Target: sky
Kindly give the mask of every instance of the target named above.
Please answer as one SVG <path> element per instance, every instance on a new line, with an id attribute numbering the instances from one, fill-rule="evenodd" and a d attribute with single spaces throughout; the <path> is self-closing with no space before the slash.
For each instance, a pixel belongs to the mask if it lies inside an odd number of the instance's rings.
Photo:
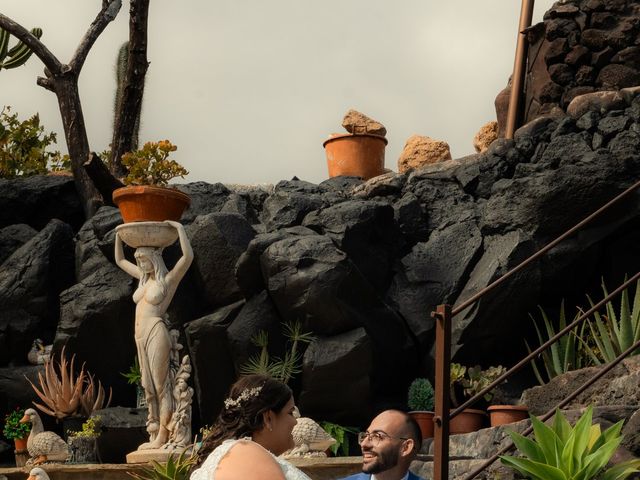
<path id="1" fill-rule="evenodd" d="M 250 184 L 274 183 L 294 176 L 317 184 L 328 177 L 323 142 L 332 132 L 343 132 L 342 117 L 351 107 L 383 123 L 387 129 L 386 167 L 397 171 L 397 160 L 407 139 L 415 133 L 448 142 L 454 159 L 473 153 L 472 139 L 481 126 L 495 119 L 494 100 L 512 72 L 521 2 L 512 0 L 325 0 L 313 2 L 306 0 L 151 0 L 148 54 L 149 62 L 141 122 L 140 142 L 169 139 L 179 147 L 173 156 L 191 172 L 181 183 L 196 181 Z M 108 148 L 111 139 L 115 85 L 114 64 L 118 48 L 128 37 L 128 0 L 123 0 L 122 10 L 93 46 L 80 76 L 80 92 L 91 149 L 98 152 Z M 38 25 L 45 31 L 41 40 L 65 64 L 101 7 L 101 0 L 0 0 L 0 11 L 29 29 Z M 43 65 L 34 55 L 24 67 L 0 71 L 0 106 L 9 104 L 21 119 L 38 112 L 46 129 L 58 132 L 58 149 L 67 152 L 55 94 L 36 85 L 36 77 L 42 75 Z M 554 3 L 550 0 L 539 0 L 535 5 L 534 23 L 541 21 L 543 13 Z"/>

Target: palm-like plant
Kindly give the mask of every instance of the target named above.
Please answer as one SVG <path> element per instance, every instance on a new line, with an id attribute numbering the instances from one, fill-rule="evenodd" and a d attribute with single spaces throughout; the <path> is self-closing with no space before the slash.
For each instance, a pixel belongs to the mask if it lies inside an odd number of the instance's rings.
<path id="1" fill-rule="evenodd" d="M 619 422 L 602 432 L 599 424 L 592 425 L 592 407 L 589 406 L 573 428 L 560 411 L 556 411 L 551 427 L 546 425 L 532 415 L 531 418 L 535 439 L 530 439 L 515 432 L 508 432 L 515 445 L 525 457 L 501 456 L 501 461 L 532 480 L 590 480 L 596 477 L 600 480 L 622 480 L 634 473 L 640 471 L 640 460 L 636 459 L 618 464 L 606 470 L 604 469 L 622 440 L 621 430 L 623 422 Z"/>

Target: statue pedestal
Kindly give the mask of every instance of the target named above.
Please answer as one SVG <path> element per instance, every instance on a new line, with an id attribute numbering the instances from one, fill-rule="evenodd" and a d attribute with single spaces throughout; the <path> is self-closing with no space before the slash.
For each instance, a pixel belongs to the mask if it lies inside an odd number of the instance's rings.
<path id="1" fill-rule="evenodd" d="M 134 451 L 126 455 L 126 464 L 148 463 L 151 461 L 156 461 L 160 463 L 166 462 L 171 455 L 175 460 L 184 451 L 189 449 L 182 446 L 182 448 L 170 449 L 156 449 L 140 450 Z"/>

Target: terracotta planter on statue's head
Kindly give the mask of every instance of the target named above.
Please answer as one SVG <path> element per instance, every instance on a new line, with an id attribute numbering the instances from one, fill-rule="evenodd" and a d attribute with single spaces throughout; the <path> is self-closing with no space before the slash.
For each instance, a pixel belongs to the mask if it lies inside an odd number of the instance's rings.
<path id="1" fill-rule="evenodd" d="M 170 220 L 179 221 L 183 213 L 190 204 L 190 199 L 188 195 L 175 189 L 155 186 L 130 186 L 117 189 L 113 192 L 113 200 L 120 210 L 125 223 L 144 221 L 160 221 Z"/>

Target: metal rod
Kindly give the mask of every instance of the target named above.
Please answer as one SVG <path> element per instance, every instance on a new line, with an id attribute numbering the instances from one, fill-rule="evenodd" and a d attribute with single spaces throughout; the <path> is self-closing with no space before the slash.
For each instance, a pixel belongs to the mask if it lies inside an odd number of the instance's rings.
<path id="1" fill-rule="evenodd" d="M 502 283 L 529 264 L 536 260 L 545 253 L 588 223 L 612 206 L 640 187 L 640 181 L 638 181 L 600 208 L 585 218 L 573 227 L 561 235 L 508 272 L 486 287 L 452 310 L 452 316 L 455 316 L 474 303 L 481 297 Z"/>
<path id="2" fill-rule="evenodd" d="M 543 422 L 551 418 L 555 411 L 565 406 L 571 401 L 605 375 L 621 362 L 625 358 L 631 354 L 635 350 L 640 348 L 640 340 L 623 352 L 610 363 L 587 381 L 563 400 L 539 418 Z M 509 443 L 467 476 L 462 480 L 470 480 L 483 471 L 490 465 L 496 461 L 499 457 L 515 447 L 513 443 Z M 522 436 L 527 436 L 533 431 L 533 427 L 529 426 L 526 430 L 522 432 Z"/>
<path id="3" fill-rule="evenodd" d="M 640 278 L 640 271 L 626 281 L 581 315 L 575 320 L 562 329 L 510 369 L 490 384 L 460 406 L 451 412 L 450 419 L 478 401 L 486 394 L 513 374 L 518 371 L 559 339 L 585 320 L 604 305 L 610 300 Z"/>
<path id="4" fill-rule="evenodd" d="M 432 313 L 432 317 L 436 319 L 435 326 L 436 331 L 435 348 L 435 399 L 433 477 L 434 480 L 448 480 L 449 448 L 449 397 L 450 375 L 451 333 L 451 305 L 438 305 L 436 311 Z"/>
<path id="5" fill-rule="evenodd" d="M 512 139 L 518 123 L 518 117 L 520 113 L 525 80 L 527 60 L 528 43 L 524 32 L 531 24 L 534 7 L 534 0 L 522 0 L 518 34 L 517 36 L 516 51 L 512 78 L 512 82 L 509 100 L 509 104 L 505 134 L 505 138 Z"/>

